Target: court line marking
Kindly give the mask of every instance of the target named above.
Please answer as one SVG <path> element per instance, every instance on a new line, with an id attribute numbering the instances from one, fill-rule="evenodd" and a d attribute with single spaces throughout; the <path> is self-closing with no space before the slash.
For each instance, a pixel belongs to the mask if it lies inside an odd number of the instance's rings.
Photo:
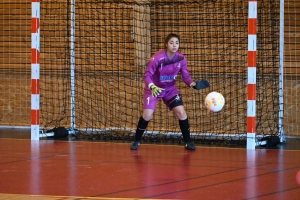
<path id="1" fill-rule="evenodd" d="M 0 200 L 5 200 L 9 199 L 12 200 L 16 200 L 20 199 L 25 200 L 29 199 L 32 200 L 86 200 L 84 199 L 91 200 L 142 200 L 146 198 L 118 198 L 100 197 L 93 197 L 75 196 L 59 196 L 43 195 L 39 195 L 21 194 L 12 194 L 0 193 Z M 168 199 L 151 199 L 147 198 L 147 200 L 168 200 Z M 169 200 L 172 200 L 170 198 Z"/>
<path id="2" fill-rule="evenodd" d="M 53 139 L 52 141 L 62 142 L 69 143 L 73 142 L 90 143 L 97 143 L 106 144 L 110 143 L 117 144 L 123 144 L 130 145 L 132 142 L 133 141 L 123 142 L 103 141 L 90 141 L 78 140 L 80 141 L 72 140 L 73 141 L 57 140 Z M 245 148 L 241 147 L 235 147 L 217 146 L 198 145 L 197 144 L 196 142 L 195 146 L 198 148 L 208 148 L 212 149 L 213 148 L 230 149 L 234 150 L 235 149 L 240 149 L 247 150 L 245 146 Z M 176 144 L 172 144 L 150 143 L 141 143 L 141 145 L 148 145 L 146 146 L 153 145 L 172 146 L 172 147 L 183 148 L 183 145 Z M 269 148 L 271 149 L 265 148 L 257 148 L 254 150 L 268 150 L 287 151 L 300 151 L 300 150 L 292 149 L 283 149 Z M 0 138 L 0 140 L 30 140 L 32 139 L 20 138 Z M 37 140 L 40 141 L 49 141 L 51 140 Z"/>

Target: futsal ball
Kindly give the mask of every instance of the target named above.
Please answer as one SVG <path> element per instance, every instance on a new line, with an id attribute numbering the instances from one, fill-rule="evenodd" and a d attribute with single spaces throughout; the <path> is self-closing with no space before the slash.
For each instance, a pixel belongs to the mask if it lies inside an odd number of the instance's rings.
<path id="1" fill-rule="evenodd" d="M 296 176 L 296 181 L 300 187 L 300 170 L 299 170 Z"/>
<path id="2" fill-rule="evenodd" d="M 225 100 L 222 94 L 217 92 L 212 92 L 208 94 L 205 99 L 205 104 L 206 108 L 213 112 L 217 112 L 221 111 L 225 103 Z"/>

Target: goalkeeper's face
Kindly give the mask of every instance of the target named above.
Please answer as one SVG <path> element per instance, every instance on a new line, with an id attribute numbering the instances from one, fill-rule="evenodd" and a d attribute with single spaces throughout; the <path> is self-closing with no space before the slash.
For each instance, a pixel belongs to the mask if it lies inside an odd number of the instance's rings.
<path id="1" fill-rule="evenodd" d="M 174 37 L 170 38 L 170 39 L 166 45 L 167 51 L 170 53 L 176 53 L 178 51 L 179 47 L 179 41 L 177 37 Z"/>

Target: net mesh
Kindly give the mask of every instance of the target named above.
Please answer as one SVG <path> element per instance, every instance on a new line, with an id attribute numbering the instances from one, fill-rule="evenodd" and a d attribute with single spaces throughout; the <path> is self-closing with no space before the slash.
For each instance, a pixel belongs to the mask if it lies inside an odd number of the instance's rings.
<path id="1" fill-rule="evenodd" d="M 149 58 L 162 47 L 165 36 L 172 32 L 181 35 L 180 51 L 187 57 L 189 70 L 194 80 L 205 79 L 210 80 L 211 88 L 199 91 L 192 90 L 178 78 L 177 84 L 182 96 L 190 122 L 192 137 L 197 143 L 246 144 L 247 94 L 248 9 L 248 2 L 243 0 L 215 0 L 185 1 L 161 0 L 149 1 L 145 0 L 127 1 L 81 0 L 69 1 L 42 0 L 41 5 L 41 118 L 41 125 L 44 129 L 61 126 L 76 128 L 82 138 L 90 138 L 131 140 L 135 131 L 138 120 L 142 113 L 143 75 Z M 279 0 L 258 1 L 257 68 L 257 135 L 278 134 L 279 92 Z M 180 141 L 181 137 L 178 121 L 161 100 L 146 131 L 145 140 L 154 141 Z M 212 91 L 221 92 L 227 102 L 220 113 L 212 113 L 205 108 L 204 101 L 206 95 Z"/>
<path id="2" fill-rule="evenodd" d="M 300 56 L 299 58 L 300 50 L 300 14 L 300 0 L 284 0 L 284 37 L 285 41 L 284 50 L 284 67 L 285 71 L 284 76 L 284 100 L 285 104 L 284 111 L 284 130 L 287 137 L 300 137 L 300 125 L 299 121 L 300 111 L 300 106 L 299 102 L 300 94 Z"/>

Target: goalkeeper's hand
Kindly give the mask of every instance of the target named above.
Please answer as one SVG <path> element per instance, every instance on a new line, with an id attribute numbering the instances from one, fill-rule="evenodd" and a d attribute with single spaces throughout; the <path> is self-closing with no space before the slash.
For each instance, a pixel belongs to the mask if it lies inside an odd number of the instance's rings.
<path id="1" fill-rule="evenodd" d="M 155 85 L 151 85 L 150 88 L 152 91 L 152 96 L 154 97 L 156 97 L 165 89 L 161 88 L 160 88 Z"/>
<path id="2" fill-rule="evenodd" d="M 207 88 L 211 85 L 210 84 L 207 80 L 204 79 L 200 81 L 199 80 L 193 83 L 192 84 L 191 86 L 193 86 L 191 87 L 198 90 Z"/>

